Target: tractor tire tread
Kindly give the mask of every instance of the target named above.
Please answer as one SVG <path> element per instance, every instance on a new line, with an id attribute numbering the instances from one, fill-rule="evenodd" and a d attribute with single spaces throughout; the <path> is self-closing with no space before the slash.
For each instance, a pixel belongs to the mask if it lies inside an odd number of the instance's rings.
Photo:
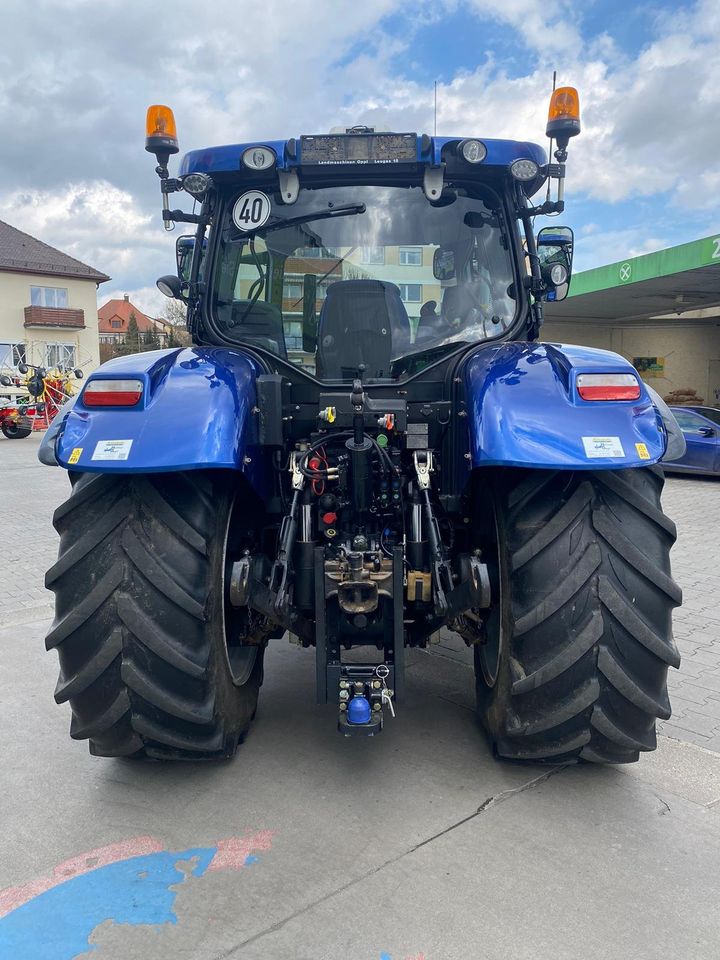
<path id="1" fill-rule="evenodd" d="M 489 687 L 480 671 L 476 677 L 479 713 L 500 757 L 561 763 L 579 760 L 600 763 L 628 763 L 656 747 L 656 719 L 668 720 L 672 712 L 667 689 L 667 669 L 681 663 L 671 630 L 672 609 L 680 604 L 683 594 L 671 575 L 669 553 L 677 535 L 674 523 L 663 514 L 660 502 L 664 474 L 655 467 L 617 471 L 579 471 L 575 474 L 549 471 L 517 471 L 514 480 L 506 473 L 495 489 L 502 523 L 506 576 L 506 648 L 497 683 Z"/>
<path id="2" fill-rule="evenodd" d="M 227 478 L 185 474 L 156 474 L 130 477 L 74 473 L 70 498 L 55 511 L 54 524 L 60 535 L 59 558 L 47 574 L 47 584 L 56 594 L 56 615 L 46 639 L 46 648 L 58 650 L 61 670 L 54 697 L 58 703 L 69 702 L 72 714 L 70 734 L 73 739 L 87 739 L 92 756 L 170 758 L 229 757 L 244 737 L 256 708 L 262 676 L 262 647 L 247 681 L 233 681 L 224 648 L 222 582 L 224 531 L 234 494 Z"/>

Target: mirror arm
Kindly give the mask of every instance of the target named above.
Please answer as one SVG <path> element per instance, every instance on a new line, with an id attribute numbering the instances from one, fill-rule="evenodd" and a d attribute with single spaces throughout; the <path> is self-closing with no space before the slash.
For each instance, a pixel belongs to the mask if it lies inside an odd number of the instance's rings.
<path id="1" fill-rule="evenodd" d="M 561 198 L 556 201 L 546 201 L 539 206 L 530 208 L 530 212 L 532 216 L 558 214 L 563 212 L 565 207 L 564 199 Z M 561 196 L 563 181 L 561 180 L 558 189 L 558 195 Z"/>
<path id="2" fill-rule="evenodd" d="M 166 206 L 163 206 L 162 217 L 167 226 L 167 222 L 177 222 L 192 223 L 205 226 L 210 224 L 210 216 L 202 214 L 189 214 L 179 209 L 171 210 Z"/>
<path id="3" fill-rule="evenodd" d="M 528 328 L 528 340 L 536 340 L 543 322 L 543 308 L 540 297 L 544 289 L 535 237 L 533 230 L 532 218 L 534 213 L 517 182 L 517 209 L 519 217 L 523 225 L 527 247 L 527 255 L 530 265 L 530 276 L 523 277 L 523 284 L 533 295 L 534 301 L 530 306 Z"/>

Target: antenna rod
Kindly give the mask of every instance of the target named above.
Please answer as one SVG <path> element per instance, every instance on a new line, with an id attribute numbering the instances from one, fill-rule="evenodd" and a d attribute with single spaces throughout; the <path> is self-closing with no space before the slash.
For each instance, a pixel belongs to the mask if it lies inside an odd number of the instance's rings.
<path id="1" fill-rule="evenodd" d="M 434 136 L 437 136 L 437 79 L 434 82 Z"/>

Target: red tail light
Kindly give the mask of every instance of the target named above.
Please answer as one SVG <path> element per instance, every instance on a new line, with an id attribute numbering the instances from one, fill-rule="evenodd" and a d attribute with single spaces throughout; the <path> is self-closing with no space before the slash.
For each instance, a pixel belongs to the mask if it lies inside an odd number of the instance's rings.
<path id="1" fill-rule="evenodd" d="M 96 379 L 88 381 L 82 395 L 83 403 L 88 407 L 121 406 L 135 406 L 141 399 L 143 388 L 142 380 L 133 379 L 121 380 L 109 379 Z"/>
<path id="2" fill-rule="evenodd" d="M 640 385 L 636 377 L 632 374 L 580 374 L 577 379 L 577 390 L 580 397 L 588 401 L 608 401 L 637 400 L 640 396 Z"/>

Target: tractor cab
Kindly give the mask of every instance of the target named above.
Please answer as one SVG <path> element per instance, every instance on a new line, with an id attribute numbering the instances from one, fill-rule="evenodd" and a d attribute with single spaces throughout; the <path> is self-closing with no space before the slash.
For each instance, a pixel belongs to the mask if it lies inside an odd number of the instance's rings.
<path id="1" fill-rule="evenodd" d="M 560 299 L 568 289 L 573 235 L 565 228 L 554 272 L 543 268 L 530 222 L 537 213 L 559 213 L 563 208 L 562 198 L 534 208 L 529 199 L 550 178 L 557 178 L 561 198 L 564 163 L 548 164 L 544 149 L 532 143 L 375 132 L 365 127 L 283 141 L 242 144 L 192 151 L 183 158 L 178 179 L 170 179 L 164 161 L 169 139 L 155 136 L 167 108 L 149 108 L 148 147 L 159 155 L 166 227 L 182 221 L 198 224 L 195 236 L 182 236 L 177 243 L 178 277 L 161 277 L 160 289 L 186 302 L 195 343 L 250 347 L 274 364 L 293 365 L 317 381 L 350 383 L 358 377 L 366 385 L 400 383 L 430 365 L 482 342 L 534 338 L 542 321 L 541 299 Z M 569 87 L 555 93 L 553 103 L 566 103 L 563 123 L 553 133 L 565 142 L 577 131 L 577 94 L 563 100 Z M 201 203 L 199 214 L 169 209 L 168 194 L 182 189 Z"/>

